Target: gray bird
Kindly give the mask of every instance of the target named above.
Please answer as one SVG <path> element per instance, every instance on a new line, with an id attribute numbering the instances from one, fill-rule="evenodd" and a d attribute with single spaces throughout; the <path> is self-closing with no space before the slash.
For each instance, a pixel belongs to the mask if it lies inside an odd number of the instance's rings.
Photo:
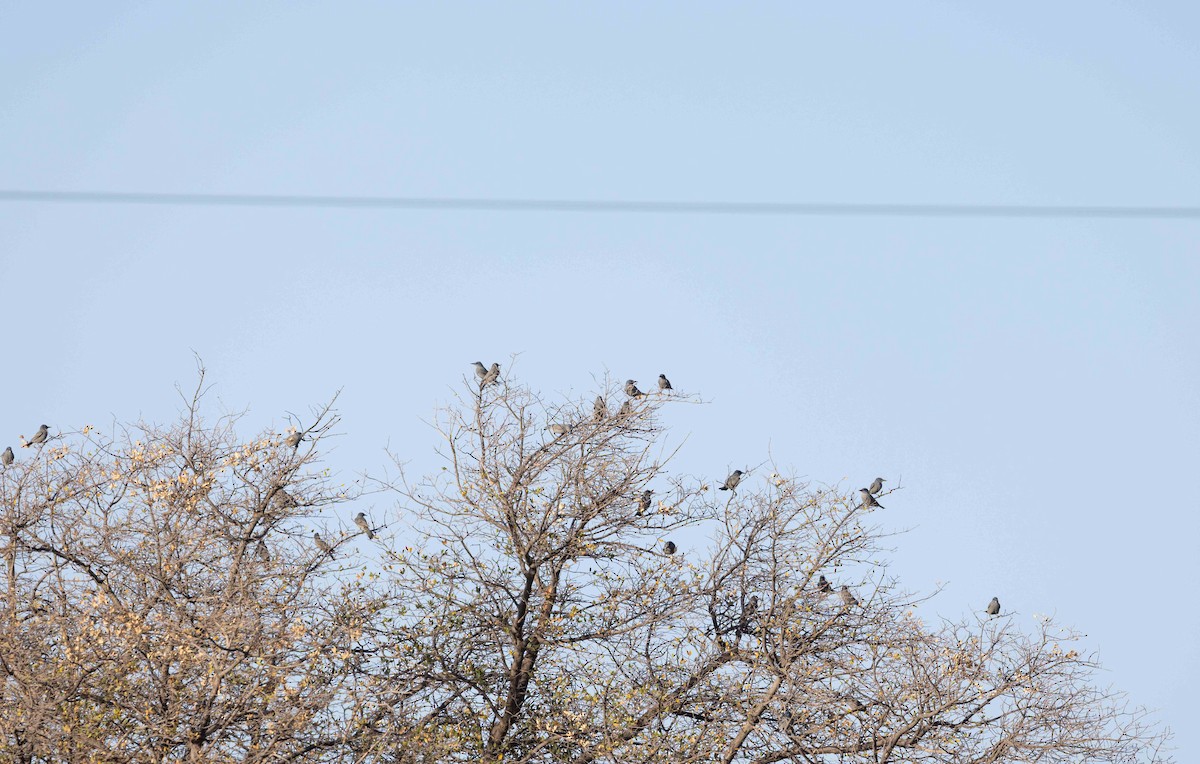
<path id="1" fill-rule="evenodd" d="M 663 546 L 663 553 L 669 556 L 672 555 L 677 551 L 677 547 L 675 543 L 671 541 L 666 541 Z"/>
<path id="2" fill-rule="evenodd" d="M 759 601 L 758 596 L 754 594 L 744 606 L 738 623 L 736 632 L 738 636 L 744 633 L 750 633 L 750 629 L 751 623 L 757 612 Z"/>
<path id="3" fill-rule="evenodd" d="M 491 366 L 482 378 L 481 382 L 481 386 L 498 383 L 498 380 L 500 372 L 500 364 L 493 362 Z"/>
<path id="4" fill-rule="evenodd" d="M 663 374 L 658 375 L 658 387 L 660 391 L 667 391 L 674 390 L 668 378 Z"/>
<path id="5" fill-rule="evenodd" d="M 734 470 L 727 478 L 722 486 L 717 489 L 723 491 L 727 490 L 734 491 L 739 484 L 743 474 L 742 470 Z"/>
<path id="6" fill-rule="evenodd" d="M 622 404 L 618 411 L 618 416 L 623 417 L 630 416 L 633 412 L 633 406 L 631 400 L 625 400 Z"/>
<path id="7" fill-rule="evenodd" d="M 858 601 L 846 585 L 842 585 L 840 592 L 840 596 L 845 606 L 850 607 L 858 605 Z"/>
<path id="8" fill-rule="evenodd" d="M 43 444 L 48 440 L 48 425 L 44 424 L 39 426 L 38 431 L 29 440 L 25 445 L 26 447 Z"/>
<path id="9" fill-rule="evenodd" d="M 608 413 L 606 401 L 603 396 L 597 396 L 593 406 L 593 417 L 596 422 L 602 421 L 606 418 Z"/>
<path id="10" fill-rule="evenodd" d="M 298 508 L 300 505 L 296 498 L 281 487 L 278 492 L 278 500 L 281 505 L 288 508 Z"/>
<path id="11" fill-rule="evenodd" d="M 570 429 L 567 425 L 557 423 L 549 425 L 546 429 L 548 430 L 556 437 L 560 437 L 567 434 Z"/>
<path id="12" fill-rule="evenodd" d="M 303 439 L 303 434 L 296 432 L 289 435 L 285 440 L 285 444 L 295 449 L 298 447 Z"/>
<path id="13" fill-rule="evenodd" d="M 876 495 L 882 490 L 885 479 L 877 477 L 871 484 L 868 490 L 872 495 Z"/>
<path id="14" fill-rule="evenodd" d="M 479 361 L 473 363 L 476 375 L 481 382 L 487 377 L 488 371 L 486 367 Z"/>
<path id="15" fill-rule="evenodd" d="M 862 507 L 873 507 L 884 508 L 883 505 L 879 504 L 869 490 L 865 488 L 860 489 L 860 494 L 862 498 Z"/>
<path id="16" fill-rule="evenodd" d="M 1000 612 L 1000 605 L 998 597 L 993 597 L 987 606 L 986 613 L 990 616 L 997 616 Z"/>
<path id="17" fill-rule="evenodd" d="M 375 538 L 375 534 L 365 516 L 365 513 L 359 512 L 354 519 L 355 524 L 363 531 L 369 540 L 373 540 Z"/>
<path id="18" fill-rule="evenodd" d="M 0 454 L 0 462 L 6 467 L 12 464 L 15 459 L 14 453 L 10 445 L 5 450 L 1 456 Z"/>
<path id="19" fill-rule="evenodd" d="M 315 544 L 322 553 L 332 556 L 333 554 L 333 548 L 324 540 L 323 540 L 318 532 L 314 532 L 313 536 Z"/>
<path id="20" fill-rule="evenodd" d="M 261 540 L 257 543 L 255 552 L 257 557 L 261 562 L 266 563 L 270 562 L 270 557 L 266 546 L 264 542 Z"/>
<path id="21" fill-rule="evenodd" d="M 653 491 L 648 489 L 643 491 L 639 500 L 638 516 L 640 516 L 650 508 L 652 504 L 652 497 Z"/>
<path id="22" fill-rule="evenodd" d="M 630 379 L 625 382 L 624 390 L 629 397 L 634 398 L 638 398 L 644 396 L 643 392 L 639 390 L 636 384 L 636 380 Z"/>
<path id="23" fill-rule="evenodd" d="M 833 587 L 823 574 L 819 576 L 817 584 L 818 591 L 824 594 L 833 593 Z"/>

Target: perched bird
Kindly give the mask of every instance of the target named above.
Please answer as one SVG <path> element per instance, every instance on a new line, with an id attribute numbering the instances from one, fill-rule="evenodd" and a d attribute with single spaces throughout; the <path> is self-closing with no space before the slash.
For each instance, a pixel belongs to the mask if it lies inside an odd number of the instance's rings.
<path id="1" fill-rule="evenodd" d="M 986 613 L 991 616 L 997 616 L 1000 612 L 1000 605 L 998 597 L 993 597 L 987 606 Z"/>
<path id="2" fill-rule="evenodd" d="M 660 391 L 667 391 L 674 390 L 669 380 L 663 373 L 658 376 L 658 387 Z"/>
<path id="3" fill-rule="evenodd" d="M 630 416 L 633 412 L 633 406 L 631 400 L 625 400 L 622 404 L 618 411 L 618 416 L 623 417 Z"/>
<path id="4" fill-rule="evenodd" d="M 293 496 L 281 487 L 278 489 L 278 500 L 281 505 L 288 508 L 296 508 L 300 506 L 300 504 L 294 496 Z"/>
<path id="5" fill-rule="evenodd" d="M 819 576 L 817 584 L 818 591 L 825 594 L 832 593 L 833 589 L 830 583 L 823 574 Z"/>
<path id="6" fill-rule="evenodd" d="M 481 382 L 487 377 L 488 370 L 479 360 L 473 363 L 476 375 Z"/>
<path id="7" fill-rule="evenodd" d="M 257 557 L 261 562 L 266 563 L 270 562 L 270 557 L 266 546 L 264 542 L 261 540 L 257 543 L 255 552 Z"/>
<path id="8" fill-rule="evenodd" d="M 666 541 L 663 546 L 663 553 L 669 556 L 672 555 L 677 551 L 677 547 L 675 543 L 671 541 Z"/>
<path id="9" fill-rule="evenodd" d="M 596 422 L 602 421 L 606 418 L 608 413 L 606 401 L 603 396 L 597 396 L 593 406 L 593 417 Z"/>
<path id="10" fill-rule="evenodd" d="M 629 397 L 634 398 L 638 398 L 646 395 L 641 391 L 639 390 L 636 384 L 636 380 L 630 379 L 625 382 L 624 390 Z"/>
<path id="11" fill-rule="evenodd" d="M 853 696 L 846 696 L 845 699 L 847 712 L 854 713 L 865 710 L 863 703 Z"/>
<path id="12" fill-rule="evenodd" d="M 324 540 L 323 540 L 318 532 L 313 533 L 314 542 L 320 551 L 331 556 L 333 555 L 333 548 Z"/>
<path id="13" fill-rule="evenodd" d="M 34 445 L 44 444 L 48 439 L 48 425 L 42 424 L 34 435 L 25 443 L 23 447 L 28 447 Z"/>
<path id="14" fill-rule="evenodd" d="M 872 495 L 876 495 L 882 490 L 885 479 L 877 477 L 871 484 L 868 490 Z"/>
<path id="15" fill-rule="evenodd" d="M 743 608 L 737 627 L 736 634 L 739 636 L 744 633 L 749 633 L 752 621 L 757 612 L 759 601 L 758 596 L 754 595 L 746 603 Z"/>
<path id="16" fill-rule="evenodd" d="M 294 432 L 285 439 L 285 444 L 295 449 L 298 447 L 303 439 L 303 435 L 299 432 Z"/>
<path id="17" fill-rule="evenodd" d="M 375 539 L 375 534 L 365 516 L 365 512 L 359 512 L 354 519 L 355 523 L 370 540 Z"/>
<path id="18" fill-rule="evenodd" d="M 556 437 L 560 437 L 567 434 L 570 428 L 566 425 L 559 423 L 549 425 L 546 429 L 548 430 Z"/>
<path id="19" fill-rule="evenodd" d="M 12 464 L 15 459 L 14 453 L 10 445 L 5 450 L 1 456 L 0 454 L 0 462 L 6 467 Z"/>
<path id="20" fill-rule="evenodd" d="M 637 514 L 640 516 L 650 508 L 652 503 L 652 497 L 653 491 L 648 489 L 643 491 L 639 500 L 639 505 Z"/>
<path id="21" fill-rule="evenodd" d="M 862 507 L 875 507 L 884 508 L 883 505 L 879 504 L 869 490 L 865 488 L 860 489 L 860 494 L 862 498 Z"/>
<path id="22" fill-rule="evenodd" d="M 742 470 L 734 470 L 727 478 L 722 486 L 717 489 L 723 491 L 727 490 L 734 491 L 739 484 L 743 474 Z"/>
<path id="23" fill-rule="evenodd" d="M 498 381 L 500 370 L 500 364 L 493 362 L 491 366 L 482 378 L 481 382 L 481 386 L 498 383 Z"/>
<path id="24" fill-rule="evenodd" d="M 845 606 L 850 607 L 857 605 L 858 601 L 846 585 L 842 585 L 840 592 L 840 596 Z"/>

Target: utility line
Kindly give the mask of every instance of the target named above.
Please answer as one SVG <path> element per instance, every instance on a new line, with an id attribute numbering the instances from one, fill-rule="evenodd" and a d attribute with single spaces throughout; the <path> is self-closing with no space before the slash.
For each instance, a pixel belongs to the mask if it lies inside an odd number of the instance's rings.
<path id="1" fill-rule="evenodd" d="M 999 218 L 1200 219 L 1200 206 L 1048 205 L 1010 204 L 841 203 L 624 201 L 437 197 L 349 196 L 118 192 L 0 190 L 0 202 L 23 202 L 69 204 L 101 204 L 356 209 L 395 209 L 464 211 L 689 214 L 805 216 Z"/>

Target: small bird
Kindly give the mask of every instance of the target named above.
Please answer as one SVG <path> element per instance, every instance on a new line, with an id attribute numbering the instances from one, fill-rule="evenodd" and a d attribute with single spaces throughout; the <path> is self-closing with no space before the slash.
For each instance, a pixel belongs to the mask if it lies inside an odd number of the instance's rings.
<path id="1" fill-rule="evenodd" d="M 669 380 L 663 373 L 658 376 L 658 387 L 660 392 L 674 390 Z"/>
<path id="2" fill-rule="evenodd" d="M 739 636 L 744 633 L 749 633 L 752 621 L 757 612 L 759 601 L 758 596 L 754 595 L 748 600 L 744 606 L 737 626 L 736 633 Z"/>
<path id="3" fill-rule="evenodd" d="M 637 514 L 640 516 L 650 508 L 652 504 L 652 497 L 653 491 L 648 489 L 643 491 L 639 500 L 639 506 Z"/>
<path id="4" fill-rule="evenodd" d="M 296 498 L 281 487 L 278 489 L 278 500 L 281 505 L 288 508 L 298 508 L 300 505 Z"/>
<path id="5" fill-rule="evenodd" d="M 879 504 L 869 490 L 865 488 L 860 489 L 860 494 L 862 498 L 862 507 L 878 507 L 884 509 L 883 505 Z"/>
<path id="6" fill-rule="evenodd" d="M 333 548 L 322 538 L 318 532 L 314 532 L 313 536 L 315 544 L 322 553 L 333 556 Z"/>
<path id="7" fill-rule="evenodd" d="M 482 378 L 481 382 L 481 386 L 498 383 L 498 380 L 500 372 L 500 363 L 493 362 L 491 366 Z"/>
<path id="8" fill-rule="evenodd" d="M 304 436 L 299 432 L 294 432 L 285 439 L 285 444 L 295 449 L 299 446 Z"/>
<path id="9" fill-rule="evenodd" d="M 840 592 L 840 596 L 845 606 L 850 607 L 858 605 L 858 601 L 846 585 L 842 585 Z"/>
<path id="10" fill-rule="evenodd" d="M 641 391 L 639 390 L 636 384 L 636 380 L 630 379 L 625 382 L 624 390 L 629 397 L 634 398 L 638 398 L 646 395 Z"/>
<path id="11" fill-rule="evenodd" d="M 265 543 L 261 540 L 259 540 L 256 546 L 255 552 L 257 557 L 261 562 L 266 563 L 270 562 L 270 557 Z"/>
<path id="12" fill-rule="evenodd" d="M 677 550 L 677 547 L 675 543 L 671 541 L 666 541 L 663 546 L 663 553 L 669 556 L 674 555 Z"/>
<path id="13" fill-rule="evenodd" d="M 15 459 L 14 453 L 10 445 L 5 450 L 1 456 L 0 454 L 0 462 L 6 467 L 12 464 Z"/>
<path id="14" fill-rule="evenodd" d="M 593 419 L 598 422 L 602 421 L 606 418 L 608 413 L 606 401 L 603 396 L 597 396 L 593 406 Z"/>
<path id="15" fill-rule="evenodd" d="M 742 470 L 734 470 L 727 478 L 722 486 L 717 489 L 719 490 L 726 491 L 724 490 L 734 491 L 739 484 L 743 474 Z"/>
<path id="16" fill-rule="evenodd" d="M 618 416 L 623 417 L 630 416 L 633 412 L 632 400 L 625 400 L 622 404 L 618 411 Z"/>
<path id="17" fill-rule="evenodd" d="M 29 447 L 33 445 L 37 445 L 44 444 L 48 439 L 48 425 L 44 424 L 39 426 L 38 431 L 25 443 L 23 447 Z"/>
<path id="18" fill-rule="evenodd" d="M 475 361 L 474 364 L 476 376 L 482 382 L 487 377 L 488 371 L 486 367 L 479 361 Z"/>
<path id="19" fill-rule="evenodd" d="M 818 591 L 825 594 L 832 593 L 833 589 L 830 583 L 823 574 L 819 576 L 817 584 Z"/>
<path id="20" fill-rule="evenodd" d="M 876 495 L 882 490 L 885 479 L 877 477 L 871 484 L 868 490 L 872 495 Z"/>
<path id="21" fill-rule="evenodd" d="M 548 430 L 556 437 L 560 437 L 567 434 L 570 428 L 566 425 L 559 423 L 549 425 L 546 429 Z"/>
<path id="22" fill-rule="evenodd" d="M 359 512 L 354 519 L 355 524 L 363 531 L 369 540 L 373 540 L 375 538 L 375 534 L 365 516 L 365 512 Z"/>
<path id="23" fill-rule="evenodd" d="M 997 616 L 1000 612 L 1000 605 L 998 597 L 993 597 L 987 606 L 986 613 L 990 616 Z"/>
<path id="24" fill-rule="evenodd" d="M 865 710 L 864 704 L 856 698 L 852 696 L 845 696 L 846 708 L 849 713 L 854 713 Z"/>

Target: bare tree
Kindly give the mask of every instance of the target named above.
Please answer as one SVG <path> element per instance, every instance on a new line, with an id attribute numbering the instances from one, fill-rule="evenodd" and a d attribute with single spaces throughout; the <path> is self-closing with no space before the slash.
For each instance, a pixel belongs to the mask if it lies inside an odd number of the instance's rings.
<path id="1" fill-rule="evenodd" d="M 352 702 L 371 678 L 361 671 L 373 598 L 361 583 L 341 584 L 328 577 L 330 562 L 309 545 L 304 526 L 314 513 L 331 510 L 350 498 L 319 471 L 316 446 L 338 421 L 328 406 L 314 412 L 304 448 L 295 449 L 272 431 L 242 442 L 234 435 L 235 416 L 208 423 L 201 418 L 199 386 L 174 427 L 135 426 L 106 439 L 89 427 L 0 475 L 0 528 L 6 579 L 0 625 L 0 743 L 4 760 L 20 762 L 315 761 L 331 759 L 348 749 L 371 718 L 371 708 Z"/>
<path id="2" fill-rule="evenodd" d="M 856 496 L 773 474 L 729 496 L 712 481 L 672 477 L 658 412 L 678 400 L 638 397 L 623 415 L 598 415 L 591 394 L 576 401 L 549 401 L 510 379 L 501 387 L 472 386 L 434 421 L 445 445 L 443 470 L 418 482 L 395 481 L 414 533 L 393 550 L 387 576 L 396 595 L 396 628 L 378 638 L 394 656 L 420 655 L 420 689 L 407 698 L 404 713 L 412 727 L 388 754 L 392 761 L 614 762 L 1026 762 L 1162 761 L 1163 733 L 1118 694 L 1092 686 L 1095 664 L 1071 647 L 1075 634 L 1047 623 L 1030 635 L 1006 620 L 982 621 L 974 617 L 930 628 L 915 613 L 923 598 L 907 592 L 886 574 L 882 533 Z M 666 537 L 710 539 L 703 549 L 681 543 L 675 556 L 661 552 Z M 847 589 L 845 597 L 817 590 L 820 575 Z M 644 512 L 642 492 L 653 487 L 660 501 Z M 546 423 L 570 423 L 563 434 L 547 436 Z"/>
<path id="3" fill-rule="evenodd" d="M 1074 634 L 1047 621 L 1028 634 L 1004 616 L 927 624 L 917 615 L 926 596 L 907 592 L 887 573 L 885 536 L 858 497 L 758 469 L 746 471 L 736 493 L 716 491 L 722 481 L 678 475 L 659 419 L 663 407 L 695 401 L 685 396 L 626 396 L 613 384 L 575 400 L 552 401 L 498 374 L 493 385 L 467 380 L 460 398 L 436 418 L 444 467 L 425 479 L 393 481 L 407 527 L 366 541 L 355 525 L 357 492 L 333 482 L 320 454 L 338 419 L 328 405 L 284 431 L 237 437 L 238 416 L 203 419 L 201 383 L 172 427 L 139 424 L 103 438 L 91 428 L 65 433 L 0 473 L 0 552 L 5 573 L 0 611 L 0 761 L 22 762 L 494 762 L 808 762 L 1159 762 L 1166 733 L 1119 694 L 1094 685 L 1095 663 L 1073 647 Z M 600 400 L 627 398 L 616 414 L 595 404 Z"/>

